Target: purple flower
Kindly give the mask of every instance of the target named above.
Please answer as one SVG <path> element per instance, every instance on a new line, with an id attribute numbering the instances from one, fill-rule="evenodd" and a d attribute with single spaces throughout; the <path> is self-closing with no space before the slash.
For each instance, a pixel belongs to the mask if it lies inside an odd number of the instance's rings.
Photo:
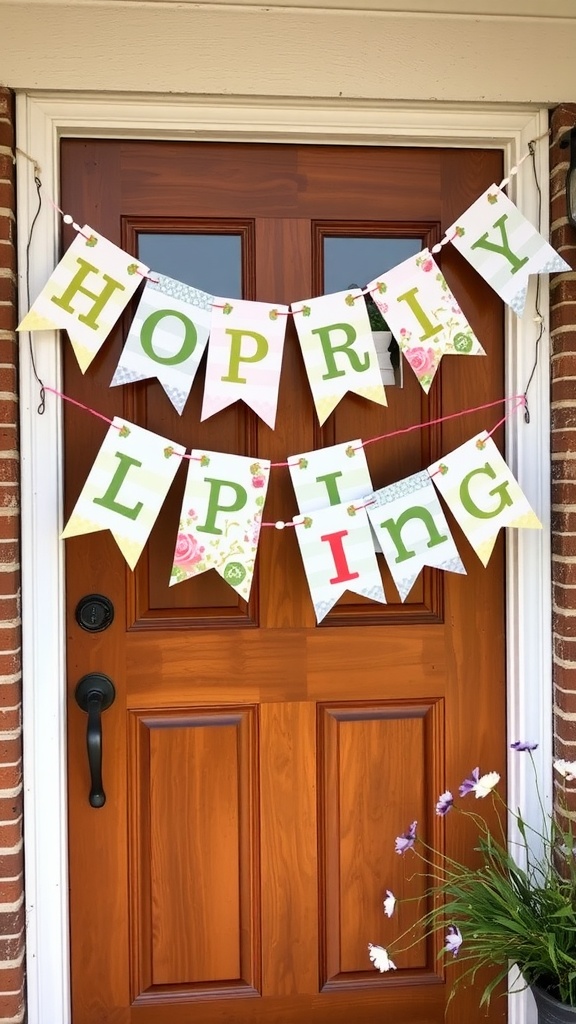
<path id="1" fill-rule="evenodd" d="M 477 766 L 472 772 L 470 778 L 464 780 L 459 789 L 460 796 L 463 796 L 475 790 L 477 784 L 480 776 L 480 770 Z"/>
<path id="2" fill-rule="evenodd" d="M 539 743 L 533 743 L 529 741 L 516 741 L 510 745 L 512 750 L 519 751 L 531 751 L 537 749 Z"/>
<path id="3" fill-rule="evenodd" d="M 446 791 L 441 794 L 436 805 L 436 814 L 444 817 L 453 806 L 454 799 L 452 794 L 450 791 Z"/>
<path id="4" fill-rule="evenodd" d="M 395 839 L 395 853 L 402 854 L 407 850 L 413 847 L 416 837 L 416 830 L 417 822 L 413 821 L 405 833 Z"/>
<path id="5" fill-rule="evenodd" d="M 451 952 L 455 958 L 458 954 L 458 953 L 463 940 L 460 930 L 455 926 L 448 926 L 448 932 L 445 938 L 446 943 L 445 950 L 447 952 Z"/>

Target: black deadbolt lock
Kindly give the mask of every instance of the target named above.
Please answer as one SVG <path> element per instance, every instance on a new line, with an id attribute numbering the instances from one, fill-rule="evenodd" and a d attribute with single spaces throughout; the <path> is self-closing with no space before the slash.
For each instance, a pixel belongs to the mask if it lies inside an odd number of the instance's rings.
<path id="1" fill-rule="evenodd" d="M 76 608 L 75 613 L 76 620 L 80 627 L 89 632 L 99 632 L 104 630 L 110 626 L 114 618 L 114 608 L 112 603 L 109 598 L 98 594 L 91 594 L 83 597 L 79 602 Z"/>

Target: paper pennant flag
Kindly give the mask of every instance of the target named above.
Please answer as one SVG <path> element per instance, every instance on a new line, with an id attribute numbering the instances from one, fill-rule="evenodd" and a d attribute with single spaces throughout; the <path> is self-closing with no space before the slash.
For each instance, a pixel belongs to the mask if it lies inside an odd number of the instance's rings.
<path id="1" fill-rule="evenodd" d="M 446 232 L 455 247 L 519 317 L 524 311 L 529 275 L 570 270 L 570 266 L 549 244 L 497 185 L 492 185 Z"/>
<path id="2" fill-rule="evenodd" d="M 313 510 L 362 498 L 372 493 L 373 487 L 362 442 L 359 438 L 352 441 L 288 457 L 288 465 L 300 513 L 308 512 Z M 374 535 L 373 541 L 376 552 L 381 552 L 379 541 Z"/>
<path id="3" fill-rule="evenodd" d="M 214 298 L 204 395 L 201 420 L 204 420 L 241 399 L 273 430 L 275 424 L 282 359 L 286 328 L 288 306 L 273 306 L 266 303 L 234 299 Z"/>
<path id="4" fill-rule="evenodd" d="M 214 568 L 246 601 L 250 594 L 261 526 L 262 514 L 269 480 L 270 462 L 266 460 L 255 461 L 246 457 L 215 452 L 193 451 L 189 466 L 171 575 L 170 585 L 174 585 Z"/>
<path id="5" fill-rule="evenodd" d="M 428 393 L 442 357 L 446 354 L 486 355 L 448 286 L 444 276 L 427 248 L 419 254 L 408 259 L 373 281 L 367 286 L 398 342 L 401 350 L 417 377 L 424 391 Z"/>
<path id="6" fill-rule="evenodd" d="M 361 439 L 357 439 L 332 446 L 288 457 L 288 465 L 300 513 L 304 513 L 331 505 L 346 503 L 372 493 L 373 487 Z"/>
<path id="7" fill-rule="evenodd" d="M 492 553 L 499 531 L 502 527 L 541 528 L 541 524 L 490 436 L 486 432 L 482 432 L 431 466 L 428 471 L 438 489 L 481 561 L 486 566 Z"/>
<path id="8" fill-rule="evenodd" d="M 320 424 L 322 425 L 347 392 L 351 391 L 383 406 L 387 404 L 365 302 L 360 289 L 352 289 L 291 304 L 306 369 Z"/>
<path id="9" fill-rule="evenodd" d="M 66 329 L 80 368 L 84 373 L 96 355 L 149 268 L 96 232 L 88 226 L 84 226 L 53 272 L 42 291 L 16 330 L 24 331 Z"/>
<path id="10" fill-rule="evenodd" d="M 148 280 L 129 331 L 124 348 L 110 386 L 120 385 L 156 376 L 179 415 L 183 411 L 208 340 L 214 297 L 200 290 L 166 276 L 154 273 L 154 280 Z"/>
<path id="11" fill-rule="evenodd" d="M 437 496 L 427 471 L 422 471 L 379 490 L 367 499 L 367 514 L 380 543 L 402 602 L 406 599 L 422 569 L 426 565 L 461 574 L 466 573 Z"/>
<path id="12" fill-rule="evenodd" d="M 62 534 L 66 538 L 109 529 L 130 567 L 134 568 L 143 550 L 181 461 L 185 448 L 152 432 L 116 417 L 105 438 L 74 509 Z"/>
<path id="13" fill-rule="evenodd" d="M 372 536 L 365 507 L 352 505 L 338 505 L 314 511 L 294 526 L 317 619 L 320 623 L 346 589 L 380 603 L 386 603 L 384 592 L 372 540 Z"/>

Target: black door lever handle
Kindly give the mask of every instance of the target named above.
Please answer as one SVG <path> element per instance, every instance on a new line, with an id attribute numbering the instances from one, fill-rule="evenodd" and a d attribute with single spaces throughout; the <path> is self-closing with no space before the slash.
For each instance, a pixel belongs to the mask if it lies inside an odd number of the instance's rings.
<path id="1" fill-rule="evenodd" d="M 88 714 L 87 731 L 87 748 L 90 778 L 90 785 L 89 802 L 92 807 L 99 808 L 105 804 L 106 799 L 102 779 L 102 732 L 101 713 L 111 705 L 115 698 L 115 689 L 113 683 L 106 675 L 99 673 L 90 673 L 82 678 L 76 686 L 75 697 L 77 704 Z"/>

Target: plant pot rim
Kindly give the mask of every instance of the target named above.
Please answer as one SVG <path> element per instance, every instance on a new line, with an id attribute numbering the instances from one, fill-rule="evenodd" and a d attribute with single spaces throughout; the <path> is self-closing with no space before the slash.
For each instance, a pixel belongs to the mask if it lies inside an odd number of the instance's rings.
<path id="1" fill-rule="evenodd" d="M 543 1004 L 549 1009 L 557 1014 L 561 1012 L 562 1016 L 551 1018 L 559 1021 L 573 1017 L 576 1022 L 576 1007 L 562 1002 L 556 997 L 540 986 L 533 982 L 530 986 L 538 1006 Z"/>

